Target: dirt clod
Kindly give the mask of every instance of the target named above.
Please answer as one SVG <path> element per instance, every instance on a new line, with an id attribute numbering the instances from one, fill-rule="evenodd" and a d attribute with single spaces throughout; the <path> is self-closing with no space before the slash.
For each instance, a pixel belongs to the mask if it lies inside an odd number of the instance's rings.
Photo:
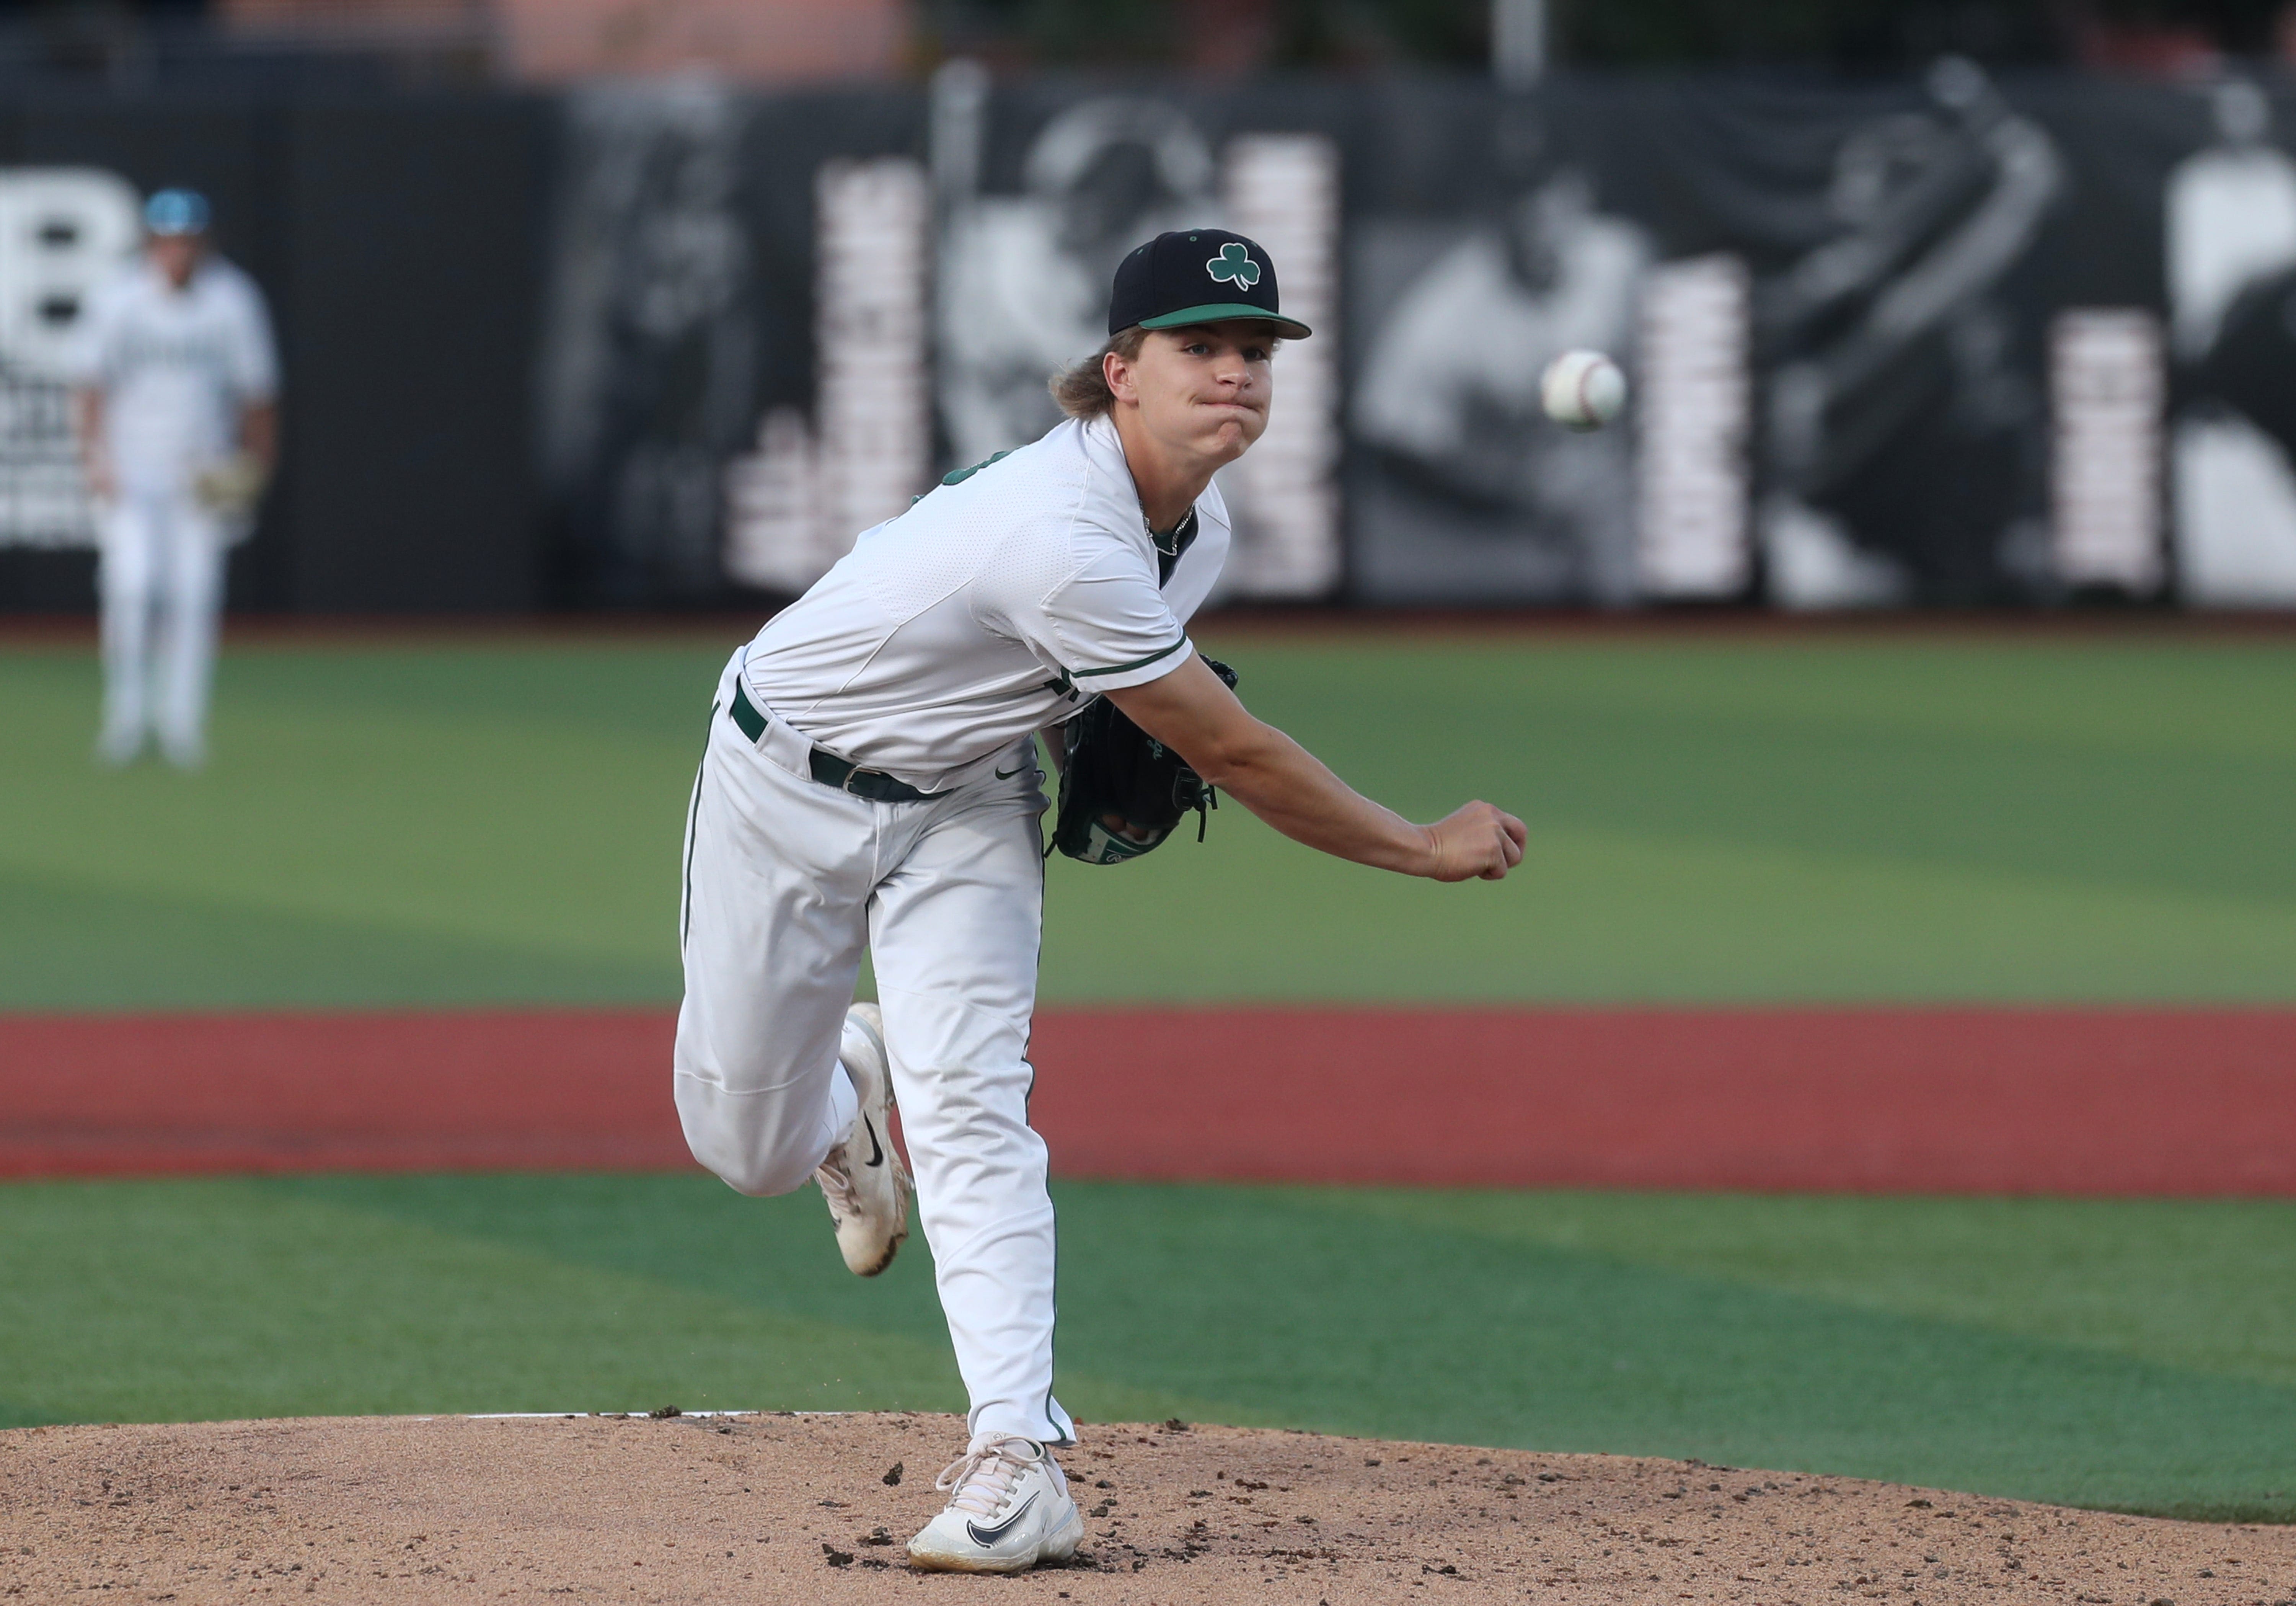
<path id="1" fill-rule="evenodd" d="M 916 1479 L 897 1486 L 879 1471 L 937 1437 L 955 1454 L 966 1433 L 958 1417 L 775 1415 L 709 1419 L 708 1427 L 643 1418 L 381 1419 L 0 1430 L 0 1591 L 29 1602 L 76 1599 L 98 1577 L 111 1598 L 207 1606 L 280 1586 L 321 1606 L 605 1598 L 750 1606 L 853 1606 L 914 1596 L 922 1606 L 974 1606 L 980 1585 L 953 1575 L 907 1575 L 899 1547 L 943 1499 Z M 2190 1524 L 1984 1500 L 1988 1528 L 1935 1507 L 1938 1491 L 1788 1473 L 1751 1472 L 1761 1499 L 1685 1501 L 1685 1463 L 1356 1440 L 1198 1425 L 1185 1439 L 1150 1438 L 1154 1428 L 1088 1426 L 1062 1462 L 1079 1487 L 1128 1491 L 1096 1501 L 1077 1564 L 997 1586 L 1004 1606 L 1068 1597 L 1088 1606 L 1304 1606 L 1323 1601 L 1580 1602 L 1641 1606 L 1826 1600 L 1866 1593 L 1933 1606 L 2000 1606 L 2023 1598 L 2131 1603 L 2244 1606 L 2284 1596 L 2296 1568 L 2296 1529 Z M 2013 1528 L 2020 1569 L 2005 1571 L 2001 1546 Z"/>

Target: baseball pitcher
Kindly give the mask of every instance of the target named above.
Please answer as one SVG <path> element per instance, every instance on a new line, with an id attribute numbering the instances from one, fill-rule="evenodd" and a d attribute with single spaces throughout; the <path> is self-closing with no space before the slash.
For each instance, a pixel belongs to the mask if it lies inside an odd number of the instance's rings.
<path id="1" fill-rule="evenodd" d="M 1160 234 L 1116 269 L 1104 350 L 1053 383 L 1066 419 L 1037 441 L 947 479 L 904 514 L 861 534 L 853 551 L 732 658 L 719 681 L 686 829 L 680 933 L 686 985 L 674 1049 L 676 1100 L 693 1154 L 739 1191 L 775 1195 L 818 1181 L 848 1266 L 865 1277 L 883 1270 L 905 1237 L 914 1186 L 970 1409 L 970 1443 L 938 1481 L 949 1504 L 908 1544 L 914 1566 L 1007 1574 L 1072 1555 L 1084 1528 L 1053 1451 L 1073 1442 L 1073 1424 L 1054 1394 L 1054 1231 L 1044 1142 L 1028 1124 L 1028 1045 L 1041 934 L 1040 781 L 1032 737 L 1046 730 L 1068 777 L 1058 845 L 1089 862 L 1115 862 L 1151 848 L 1185 805 L 1217 787 L 1296 841 L 1366 865 L 1447 881 L 1503 877 L 1523 852 L 1523 823 L 1481 801 L 1417 825 L 1353 792 L 1298 744 L 1250 715 L 1185 630 L 1219 574 L 1231 529 L 1213 474 L 1260 437 L 1267 420 L 1276 342 L 1311 333 L 1280 311 L 1274 267 L 1258 243 L 1218 229 Z M 873 959 L 882 1005 L 851 1001 L 865 949 Z M 898 1098 L 914 1181 L 892 1149 L 887 1120 Z"/>
<path id="2" fill-rule="evenodd" d="M 141 260 L 92 297 L 82 338 L 78 398 L 79 434 L 88 482 L 96 506 L 105 705 L 97 755 L 110 764 L 131 762 L 154 732 L 164 757 L 186 769 L 201 763 L 226 549 L 246 529 L 270 472 L 275 450 L 277 364 L 262 294 L 243 272 L 207 251 L 208 204 L 197 193 L 177 189 L 157 192 L 145 205 L 146 249 Z"/>

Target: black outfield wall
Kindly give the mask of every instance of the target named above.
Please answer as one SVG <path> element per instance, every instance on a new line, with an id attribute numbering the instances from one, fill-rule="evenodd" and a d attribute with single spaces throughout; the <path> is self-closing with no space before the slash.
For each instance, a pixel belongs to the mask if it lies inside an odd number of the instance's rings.
<path id="1" fill-rule="evenodd" d="M 936 474 L 1033 439 L 1054 421 L 1042 376 L 1096 344 L 1107 275 L 1130 245 L 1163 228 L 1226 219 L 1320 266 L 1318 336 L 1287 372 L 1319 423 L 1226 487 L 1238 516 L 1233 599 L 1416 605 L 2054 606 L 2087 603 L 2296 608 L 2296 88 L 2281 77 L 2168 84 L 2046 74 L 1997 82 L 1951 59 L 1918 78 L 1833 83 L 1718 76 L 1554 79 L 1520 95 L 1466 77 L 1253 83 L 982 78 L 767 95 L 688 81 L 592 85 L 556 96 L 350 95 L 20 101 L 0 110 L 0 168 L 102 167 L 143 189 L 190 183 L 216 200 L 219 243 L 271 296 L 285 360 L 285 463 L 258 534 L 233 560 L 234 605 L 335 614 L 762 607 L 809 577 Z M 1590 347 L 1621 358 L 1637 399 L 1615 428 L 1578 435 L 1545 416 L 1537 381 L 1558 351 Z M 0 612 L 88 608 L 91 556 L 0 549 Z"/>
<path id="2" fill-rule="evenodd" d="M 256 277 L 270 302 L 283 358 L 285 427 L 282 473 L 256 535 L 233 556 L 231 605 L 259 611 L 525 612 L 543 602 L 530 441 L 535 330 L 554 119 L 548 103 L 519 97 L 390 97 L 259 103 L 186 100 L 21 102 L 0 114 L 0 166 L 107 168 L 145 192 L 171 184 L 199 187 L 215 202 L 217 246 Z M 74 611 L 92 607 L 92 555 L 0 549 L 0 611 Z"/>

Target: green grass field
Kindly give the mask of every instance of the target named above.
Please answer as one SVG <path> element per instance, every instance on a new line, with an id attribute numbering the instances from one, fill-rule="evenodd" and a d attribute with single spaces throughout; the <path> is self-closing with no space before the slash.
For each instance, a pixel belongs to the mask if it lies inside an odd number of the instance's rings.
<path id="1" fill-rule="evenodd" d="M 1319 859 L 1226 808 L 1204 847 L 1187 841 L 1123 871 L 1053 867 L 1044 986 L 1046 1000 L 1456 1000 L 1601 1002 L 1855 1001 L 2282 1001 L 2296 997 L 2296 858 L 2288 849 L 2296 764 L 2296 643 L 1583 640 L 1436 644 L 1363 638 L 1317 642 L 1213 638 L 1242 670 L 1251 702 L 1376 796 L 1425 817 L 1480 793 L 1533 825 L 1529 871 L 1501 885 L 1442 888 Z M 250 649 L 225 663 L 209 771 L 100 773 L 88 762 L 96 679 L 85 649 L 0 649 L 0 1009 L 673 1001 L 677 989 L 672 933 L 682 809 L 724 643 L 692 641 Z M 1113 959 L 1106 932 L 1142 934 Z"/>
<path id="2" fill-rule="evenodd" d="M 2296 1002 L 2296 641 L 2157 639 L 1214 638 L 1253 703 L 1371 793 L 1422 816 L 1480 793 L 1530 820 L 1529 872 L 1496 886 L 1431 887 L 1321 861 L 1225 808 L 1203 848 L 1185 841 L 1122 873 L 1053 866 L 1045 980 L 1047 1001 Z M 1167 1415 L 1849 1472 L 2144 1511 L 2296 1520 L 2296 1203 L 1937 1200 L 1165 1188 L 1063 1185 L 1062 1392 L 1087 1418 Z M 94 668 L 84 648 L 0 646 L 0 1009 L 670 1002 L 677 834 L 711 681 L 729 643 L 691 638 L 254 647 L 226 661 L 209 771 L 94 770 Z M 879 1284 L 842 1274 L 812 1196 L 746 1202 L 701 1177 L 393 1178 L 20 1184 L 0 1189 L 0 1421 L 125 1420 L 316 1412 L 958 1404 L 919 1245 Z"/>
<path id="3" fill-rule="evenodd" d="M 2283 1204 L 1825 1199 L 1146 1187 L 1062 1184 L 1062 1394 L 1088 1421 L 1185 1418 L 1543 1448 L 1695 1455 L 1721 1463 L 1880 1476 L 1948 1487 L 2218 1519 L 2296 1520 L 2296 1211 Z M 378 1178 L 22 1185 L 0 1190 L 0 1415 L 16 1422 L 360 1412 L 962 1406 L 919 1242 L 874 1283 L 843 1272 L 816 1196 L 745 1201 L 705 1177 Z"/>

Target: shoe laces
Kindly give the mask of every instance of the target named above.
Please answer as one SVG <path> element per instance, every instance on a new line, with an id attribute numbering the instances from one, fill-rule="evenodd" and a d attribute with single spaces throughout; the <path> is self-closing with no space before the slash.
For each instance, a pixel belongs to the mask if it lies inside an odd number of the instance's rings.
<path id="1" fill-rule="evenodd" d="M 1028 1467 L 1041 1460 L 1045 1453 L 1039 1445 L 1021 1436 L 1006 1435 L 985 1440 L 944 1468 L 934 1481 L 936 1491 L 954 1491 L 950 1507 L 983 1518 L 994 1518 L 1010 1496 L 1013 1486 Z"/>
<path id="2" fill-rule="evenodd" d="M 849 1174 L 841 1161 L 844 1150 L 840 1148 L 817 1168 L 815 1176 L 835 1221 L 842 1223 L 861 1214 L 859 1200 Z"/>

